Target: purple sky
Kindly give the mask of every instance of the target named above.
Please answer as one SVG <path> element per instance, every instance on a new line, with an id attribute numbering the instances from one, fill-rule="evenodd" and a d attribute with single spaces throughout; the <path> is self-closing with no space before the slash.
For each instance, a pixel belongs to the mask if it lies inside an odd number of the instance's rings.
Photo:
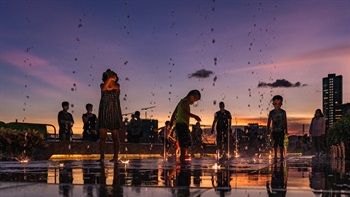
<path id="1" fill-rule="evenodd" d="M 187 1 L 183 0 L 169 1 L 158 0 L 118 1 L 15 1 L 5 0 L 0 3 L 0 120 L 6 122 L 17 121 L 45 123 L 57 125 L 57 114 L 61 109 L 61 102 L 67 100 L 72 104 L 70 109 L 75 119 L 74 133 L 82 132 L 82 115 L 85 111 L 85 103 L 92 103 L 97 115 L 100 96 L 99 86 L 102 73 L 109 67 L 118 73 L 120 79 L 122 113 L 128 113 L 140 110 L 143 118 L 145 114 L 140 108 L 157 106 L 147 112 L 149 118 L 159 119 L 160 127 L 170 116 L 178 101 L 192 89 L 201 89 L 202 97 L 198 107 L 191 110 L 200 116 L 204 125 L 210 125 L 220 101 L 224 101 L 228 110 L 232 113 L 238 124 L 250 122 L 266 123 L 267 114 L 272 108 L 270 100 L 274 94 L 281 94 L 285 100 L 283 107 L 287 112 L 290 131 L 300 131 L 303 124 L 309 124 L 315 110 L 322 107 L 322 78 L 331 73 L 343 76 L 343 103 L 350 102 L 350 2 L 345 0 L 289 1 Z M 258 87 L 259 83 L 272 83 L 280 79 L 290 82 L 293 87 Z M 203 69 L 207 72 L 208 78 L 188 77 Z"/>

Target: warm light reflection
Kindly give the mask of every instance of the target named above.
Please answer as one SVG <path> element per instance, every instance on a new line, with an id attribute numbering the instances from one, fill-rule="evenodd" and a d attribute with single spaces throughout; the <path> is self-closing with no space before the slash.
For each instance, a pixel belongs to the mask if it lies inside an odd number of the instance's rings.
<path id="1" fill-rule="evenodd" d="M 131 161 L 129 160 L 124 160 L 120 159 L 121 163 L 123 164 L 127 164 Z"/>
<path id="2" fill-rule="evenodd" d="M 17 162 L 18 161 L 21 163 L 29 163 L 30 159 L 26 157 L 27 158 L 23 159 L 18 160 L 17 158 Z"/>
<path id="3" fill-rule="evenodd" d="M 193 173 L 191 176 L 191 180 L 190 187 L 213 187 L 213 179 L 215 186 L 219 174 L 230 177 L 230 188 L 245 188 L 254 186 L 256 188 L 261 187 L 265 187 L 267 182 L 271 181 L 272 177 L 272 167 L 267 170 L 257 171 L 254 173 L 236 173 L 232 171 L 221 171 L 223 170 L 220 165 L 216 163 L 208 169 L 199 171 L 200 184 L 194 182 Z M 47 183 L 58 184 L 64 177 L 59 176 L 67 176 L 66 172 L 70 173 L 69 176 L 72 176 L 73 184 L 84 184 L 85 179 L 91 175 L 93 175 L 95 181 L 99 181 L 100 177 L 101 169 L 88 169 L 70 168 L 64 165 L 64 163 L 60 163 L 58 168 L 48 168 L 48 174 Z M 288 182 L 288 187 L 294 188 L 295 187 L 308 189 L 310 184 L 309 179 L 311 169 L 310 167 L 300 170 L 299 168 L 286 166 L 284 175 Z M 176 167 L 168 169 L 165 169 L 160 166 L 157 170 L 151 170 L 149 176 L 158 176 L 155 182 L 143 182 L 142 185 L 145 184 L 149 186 L 174 186 L 179 171 Z M 119 173 L 125 175 L 125 183 L 127 186 L 131 186 L 128 180 L 132 180 L 133 172 L 131 169 L 123 168 L 119 168 Z M 105 168 L 104 171 L 107 185 L 113 185 L 114 168 Z M 95 171 L 89 171 L 91 170 L 97 170 Z"/>
<path id="4" fill-rule="evenodd" d="M 219 170 L 217 169 L 221 169 L 221 166 L 216 163 L 212 166 L 212 169 Z"/>
<path id="5" fill-rule="evenodd" d="M 49 160 L 53 161 L 68 160 L 98 160 L 100 156 L 99 154 L 69 154 L 71 155 L 65 154 L 54 154 L 56 155 L 52 155 Z M 127 161 L 129 161 L 126 159 L 143 158 L 160 158 L 162 157 L 158 154 L 119 154 L 120 157 L 118 158 L 124 158 L 120 160 Z M 113 158 L 113 154 L 105 154 L 105 159 L 108 160 L 112 159 Z"/>

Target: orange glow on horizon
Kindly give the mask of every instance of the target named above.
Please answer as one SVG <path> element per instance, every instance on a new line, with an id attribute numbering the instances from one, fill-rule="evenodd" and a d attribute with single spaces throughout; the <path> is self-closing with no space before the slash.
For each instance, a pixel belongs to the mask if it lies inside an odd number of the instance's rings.
<path id="1" fill-rule="evenodd" d="M 301 125 L 304 125 L 305 132 L 308 132 L 309 125 L 312 117 L 308 114 L 294 114 L 288 116 L 288 127 L 289 133 L 293 134 L 297 133 L 301 133 L 302 130 Z M 233 117 L 231 126 L 245 126 L 251 123 L 258 123 L 259 125 L 266 126 L 267 122 L 267 117 L 238 117 L 237 119 Z M 51 124 L 55 126 L 57 133 L 59 128 L 57 123 L 57 119 L 41 118 L 36 118 L 32 117 L 32 119 L 28 119 L 24 122 L 28 123 Z M 83 123 L 80 118 L 80 114 L 78 117 L 77 113 L 72 113 L 75 120 L 75 124 L 74 124 L 72 129 L 74 134 L 82 134 L 83 130 Z M 202 119 L 201 124 L 202 128 L 211 128 L 214 116 L 212 114 L 208 115 L 204 113 L 201 117 Z M 158 128 L 163 127 L 168 118 L 162 118 L 168 115 L 157 114 L 148 116 L 158 120 Z M 47 127 L 49 133 L 54 133 L 53 127 Z M 190 125 L 195 124 L 195 120 L 190 118 Z M 16 121 L 10 120 L 12 121 L 0 120 L 6 123 L 12 122 Z M 296 128 L 296 127 L 292 125 L 296 125 L 300 126 Z M 130 117 L 127 118 L 130 120 Z"/>

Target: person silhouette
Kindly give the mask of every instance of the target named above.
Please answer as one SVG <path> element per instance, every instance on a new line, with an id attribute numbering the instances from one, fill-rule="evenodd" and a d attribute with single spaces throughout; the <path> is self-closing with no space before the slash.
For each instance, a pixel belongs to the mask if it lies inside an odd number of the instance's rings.
<path id="1" fill-rule="evenodd" d="M 269 133 L 271 128 L 271 135 L 273 140 L 274 158 L 277 158 L 277 152 L 278 146 L 280 149 L 280 158 L 283 159 L 284 157 L 284 136 L 287 135 L 288 137 L 287 120 L 286 111 L 282 109 L 281 108 L 283 101 L 283 97 L 279 95 L 277 95 L 272 98 L 274 109 L 270 111 L 268 117 L 267 130 Z"/>
<path id="2" fill-rule="evenodd" d="M 324 138 L 326 129 L 325 120 L 324 116 L 321 110 L 322 109 L 317 109 L 313 118 L 312 119 L 310 126 L 309 132 L 312 137 L 312 145 L 315 151 L 315 156 L 318 157 L 323 155 L 324 145 Z"/>
<path id="3" fill-rule="evenodd" d="M 96 115 L 92 113 L 93 107 L 93 105 L 89 103 L 87 105 L 86 103 L 86 108 L 87 112 L 82 115 L 82 119 L 84 124 L 83 129 L 83 140 L 90 141 L 96 141 L 99 139 L 100 135 L 97 129 L 97 117 Z"/>
<path id="4" fill-rule="evenodd" d="M 188 157 L 188 149 L 191 145 L 191 139 L 189 127 L 189 119 L 192 118 L 196 119 L 197 122 L 201 121 L 200 117 L 190 112 L 190 105 L 192 105 L 197 101 L 201 99 L 201 95 L 199 91 L 197 90 L 193 90 L 188 93 L 186 97 L 180 100 L 172 114 L 170 122 L 170 126 L 172 126 L 176 119 L 176 123 L 175 128 L 180 147 L 180 161 L 182 162 L 186 162 L 190 161 L 190 157 Z"/>
<path id="5" fill-rule="evenodd" d="M 212 126 L 211 133 L 213 134 L 215 129 L 216 130 L 216 134 L 217 150 L 219 154 L 219 158 L 220 157 L 224 158 L 228 156 L 228 141 L 230 136 L 231 130 L 231 126 L 232 118 L 231 114 L 227 109 L 226 111 L 224 102 L 220 102 L 219 105 L 220 110 L 215 113 L 214 120 Z"/>
<path id="6" fill-rule="evenodd" d="M 71 141 L 72 139 L 73 132 L 72 129 L 74 122 L 74 120 L 72 114 L 68 112 L 69 106 L 69 102 L 65 101 L 61 103 L 63 109 L 58 113 L 59 134 L 59 140 L 64 141 Z"/>
<path id="7" fill-rule="evenodd" d="M 119 78 L 116 73 L 109 69 L 108 69 L 103 73 L 102 78 L 103 83 L 101 85 L 101 97 L 99 107 L 98 123 L 99 127 L 100 135 L 100 142 L 99 146 L 100 150 L 100 157 L 99 162 L 104 162 L 104 155 L 106 146 L 107 130 L 111 131 L 112 135 L 113 143 L 113 151 L 114 155 L 111 161 L 114 162 L 118 162 L 119 144 L 120 144 L 119 139 L 119 132 L 122 128 L 122 116 L 119 95 L 120 97 L 120 85 L 117 83 Z"/>

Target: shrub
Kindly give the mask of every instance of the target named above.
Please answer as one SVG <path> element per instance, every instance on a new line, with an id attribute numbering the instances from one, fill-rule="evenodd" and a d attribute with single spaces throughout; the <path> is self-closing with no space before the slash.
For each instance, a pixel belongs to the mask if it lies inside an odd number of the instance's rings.
<path id="1" fill-rule="evenodd" d="M 343 143 L 349 144 L 350 140 L 350 113 L 347 113 L 330 128 L 329 129 L 327 135 L 327 142 L 329 146 L 334 145 L 340 144 L 340 142 L 345 142 Z"/>
<path id="2" fill-rule="evenodd" d="M 2 144 L 3 158 L 5 155 L 5 159 L 9 159 L 11 160 L 16 159 L 18 160 L 26 158 L 31 158 L 35 148 L 43 148 L 47 147 L 45 143 L 44 135 L 43 134 L 38 132 L 38 131 L 27 129 L 29 130 L 16 130 L 8 128 L 0 128 L 0 147 Z"/>

